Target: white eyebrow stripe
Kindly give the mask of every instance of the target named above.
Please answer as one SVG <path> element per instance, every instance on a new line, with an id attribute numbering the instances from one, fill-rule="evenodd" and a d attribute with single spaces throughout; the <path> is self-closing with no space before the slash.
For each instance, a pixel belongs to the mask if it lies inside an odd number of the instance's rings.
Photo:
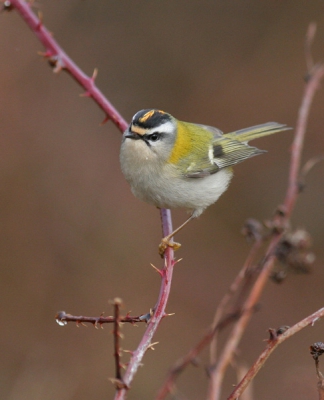
<path id="1" fill-rule="evenodd" d="M 155 127 L 148 130 L 147 131 L 146 133 L 149 134 L 156 132 L 160 132 L 163 133 L 163 132 L 168 133 L 172 133 L 174 130 L 174 126 L 172 122 L 170 121 L 168 121 L 160 125 Z"/>

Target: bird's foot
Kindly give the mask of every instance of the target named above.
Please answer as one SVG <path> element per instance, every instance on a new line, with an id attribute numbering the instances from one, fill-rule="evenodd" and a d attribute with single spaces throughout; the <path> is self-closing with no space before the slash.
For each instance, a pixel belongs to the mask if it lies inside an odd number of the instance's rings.
<path id="1" fill-rule="evenodd" d="M 159 253 L 162 258 L 163 258 L 166 248 L 169 247 L 173 248 L 174 251 L 180 248 L 181 246 L 181 244 L 176 242 L 170 241 L 170 238 L 168 237 L 166 237 L 162 239 L 160 244 L 159 247 Z"/>

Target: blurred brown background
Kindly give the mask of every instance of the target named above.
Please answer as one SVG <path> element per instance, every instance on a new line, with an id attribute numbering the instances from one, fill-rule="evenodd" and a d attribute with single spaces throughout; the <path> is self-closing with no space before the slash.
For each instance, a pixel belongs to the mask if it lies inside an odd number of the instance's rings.
<path id="1" fill-rule="evenodd" d="M 156 303 L 160 281 L 150 264 L 162 265 L 156 250 L 161 236 L 159 211 L 134 198 L 120 171 L 118 158 L 121 135 L 111 123 L 99 127 L 104 115 L 91 100 L 78 97 L 82 90 L 65 72 L 56 76 L 36 52 L 44 49 L 16 12 L 0 14 L 0 116 L 1 210 L 1 349 L 0 398 L 5 399 L 112 399 L 114 390 L 107 378 L 114 376 L 114 366 L 111 329 L 77 328 L 71 323 L 63 329 L 54 322 L 55 313 L 60 310 L 79 315 L 111 314 L 109 300 L 119 295 L 133 315 L 144 313 Z M 324 2 L 312 0 L 268 1 L 136 1 L 78 0 L 60 1 L 38 0 L 37 5 L 44 15 L 44 22 L 67 52 L 87 74 L 99 67 L 97 84 L 128 121 L 138 109 L 156 107 L 168 111 L 180 119 L 212 125 L 226 131 L 274 120 L 294 127 L 303 89 L 303 76 L 306 70 L 303 50 L 305 31 L 312 20 L 319 24 L 313 51 L 316 60 L 324 60 Z M 177 237 L 183 246 L 176 255 L 184 259 L 176 268 L 168 310 L 177 314 L 163 321 L 155 339 L 160 342 L 155 351 L 148 353 L 129 393 L 129 399 L 152 399 L 163 380 L 169 366 L 199 339 L 211 321 L 216 306 L 246 258 L 249 246 L 239 232 L 248 216 L 263 220 L 270 217 L 286 191 L 292 131 L 259 140 L 255 145 L 270 152 L 241 164 L 235 170 L 235 177 L 228 192 Z M 311 276 L 290 275 L 281 286 L 270 282 L 261 300 L 261 311 L 255 315 L 240 346 L 240 360 L 250 364 L 263 348 L 268 328 L 292 324 L 323 306 L 324 252 L 323 187 L 323 164 L 318 164 L 307 177 L 307 189 L 299 198 L 292 222 L 295 227 L 304 227 L 311 233 L 317 258 Z M 306 329 L 281 346 L 270 359 L 254 383 L 255 399 L 317 399 L 315 369 L 307 347 L 315 341 L 324 341 L 324 324 L 320 322 Z M 310 117 L 303 161 L 323 152 L 324 90 L 317 94 Z M 201 357 L 202 365 L 200 369 L 189 368 L 179 379 L 179 389 L 189 399 L 205 399 L 207 380 L 204 368 L 208 361 L 207 350 Z M 145 327 L 124 326 L 123 348 L 135 349 Z M 234 372 L 229 372 L 224 386 L 223 397 L 229 394 L 236 379 Z M 175 226 L 186 218 L 184 211 L 175 211 L 172 218 Z"/>

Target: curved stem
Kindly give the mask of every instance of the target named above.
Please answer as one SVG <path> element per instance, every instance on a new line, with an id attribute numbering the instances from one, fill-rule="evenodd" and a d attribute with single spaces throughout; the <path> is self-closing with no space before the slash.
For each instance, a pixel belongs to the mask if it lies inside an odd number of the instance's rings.
<path id="1" fill-rule="evenodd" d="M 49 60 L 50 64 L 54 67 L 54 72 L 67 71 L 85 90 L 85 96 L 92 98 L 105 113 L 107 117 L 106 119 L 110 119 L 122 133 L 127 128 L 128 124 L 114 107 L 97 87 L 95 84 L 96 69 L 92 77 L 87 76 L 73 61 L 63 50 L 50 32 L 44 26 L 41 19 L 34 14 L 31 8 L 31 4 L 21 0 L 10 0 L 10 4 L 18 12 L 46 49 L 42 55 Z M 162 280 L 158 300 L 154 312 L 138 348 L 134 351 L 122 381 L 129 387 L 147 349 L 150 347 L 152 338 L 156 331 L 161 320 L 165 315 L 165 310 L 170 292 L 173 269 L 175 263 L 173 250 L 169 247 L 165 250 L 164 266 L 161 272 Z M 161 209 L 161 214 L 163 233 L 163 237 L 172 234 L 172 222 L 170 210 Z M 122 399 L 125 397 L 126 389 L 117 390 L 115 399 Z"/>

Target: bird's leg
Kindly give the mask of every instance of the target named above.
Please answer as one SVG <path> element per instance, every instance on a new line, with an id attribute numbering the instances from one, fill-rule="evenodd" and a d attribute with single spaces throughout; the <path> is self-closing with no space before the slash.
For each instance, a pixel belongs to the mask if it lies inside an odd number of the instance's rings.
<path id="1" fill-rule="evenodd" d="M 187 225 L 188 222 L 191 221 L 192 218 L 194 218 L 193 213 L 185 222 L 176 229 L 169 235 L 163 238 L 162 238 L 161 242 L 159 246 L 159 253 L 163 258 L 164 254 L 164 253 L 167 247 L 171 247 L 175 250 L 179 249 L 181 246 L 181 244 L 176 242 L 170 241 L 170 239 Z"/>

